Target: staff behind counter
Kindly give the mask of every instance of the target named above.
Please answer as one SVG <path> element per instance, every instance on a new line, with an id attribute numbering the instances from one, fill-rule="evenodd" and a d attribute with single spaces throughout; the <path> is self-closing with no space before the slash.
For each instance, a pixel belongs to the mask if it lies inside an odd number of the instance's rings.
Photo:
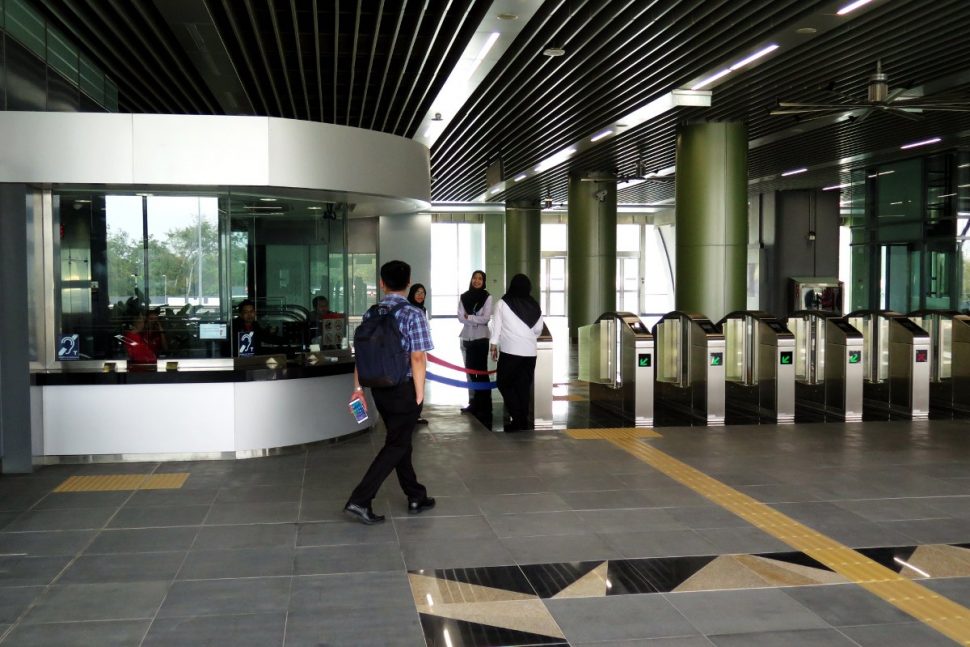
<path id="1" fill-rule="evenodd" d="M 229 342 L 233 345 L 232 356 L 244 357 L 263 354 L 289 345 L 286 340 L 258 322 L 256 318 L 256 305 L 251 299 L 241 301 L 238 308 L 239 315 L 231 321 Z"/>

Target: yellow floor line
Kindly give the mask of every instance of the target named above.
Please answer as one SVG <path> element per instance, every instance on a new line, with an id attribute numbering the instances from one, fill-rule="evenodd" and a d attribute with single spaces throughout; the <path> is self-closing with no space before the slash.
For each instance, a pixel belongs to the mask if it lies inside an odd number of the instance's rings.
<path id="1" fill-rule="evenodd" d="M 604 434 L 606 440 L 742 518 L 792 547 L 808 555 L 903 611 L 961 644 L 970 646 L 970 610 L 891 570 L 762 503 L 716 480 L 680 461 L 639 441 L 632 435 L 611 438 Z M 568 431 L 573 438 L 597 438 L 588 430 Z"/>
<path id="2" fill-rule="evenodd" d="M 168 473 L 155 475 L 143 474 L 134 474 L 71 476 L 52 491 L 60 493 L 65 492 L 120 491 L 146 489 L 177 489 L 182 487 L 190 473 Z"/>

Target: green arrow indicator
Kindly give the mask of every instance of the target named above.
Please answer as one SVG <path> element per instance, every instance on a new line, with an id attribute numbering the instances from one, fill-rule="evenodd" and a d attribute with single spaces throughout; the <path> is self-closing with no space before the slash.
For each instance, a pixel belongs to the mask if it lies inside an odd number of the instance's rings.
<path id="1" fill-rule="evenodd" d="M 638 367 L 651 367 L 651 354 L 647 353 L 645 354 L 638 354 Z"/>
<path id="2" fill-rule="evenodd" d="M 789 351 L 785 351 L 780 353 L 780 365 L 791 365 L 793 362 L 793 352 Z"/>
<path id="3" fill-rule="evenodd" d="M 723 362 L 723 353 L 710 353 L 710 366 L 722 366 Z"/>
<path id="4" fill-rule="evenodd" d="M 848 356 L 848 364 L 857 364 L 861 362 L 861 351 L 849 351 Z"/>

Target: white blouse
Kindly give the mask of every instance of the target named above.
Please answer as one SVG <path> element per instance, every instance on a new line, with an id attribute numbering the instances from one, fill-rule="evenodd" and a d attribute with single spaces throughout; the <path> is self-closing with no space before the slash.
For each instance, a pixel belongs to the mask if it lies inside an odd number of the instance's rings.
<path id="1" fill-rule="evenodd" d="M 498 346 L 500 351 L 508 354 L 526 357 L 532 357 L 537 355 L 537 338 L 542 332 L 544 323 L 542 317 L 530 328 L 512 311 L 504 301 L 500 300 L 495 308 L 492 329 L 491 344 Z"/>

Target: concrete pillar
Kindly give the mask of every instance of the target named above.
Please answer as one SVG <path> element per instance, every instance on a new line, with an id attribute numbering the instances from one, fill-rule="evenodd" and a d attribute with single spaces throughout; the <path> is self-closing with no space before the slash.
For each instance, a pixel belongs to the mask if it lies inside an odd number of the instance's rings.
<path id="1" fill-rule="evenodd" d="M 678 310 L 702 313 L 715 322 L 733 310 L 746 309 L 747 218 L 747 138 L 745 124 L 734 122 L 705 122 L 682 125 L 678 130 L 676 161 L 676 277 L 675 303 Z"/>
<path id="2" fill-rule="evenodd" d="M 616 178 L 608 173 L 584 173 L 570 176 L 568 199 L 568 319 L 570 338 L 576 338 L 578 328 L 593 323 L 602 313 L 615 310 L 616 298 Z"/>
<path id="3" fill-rule="evenodd" d="M 506 244 L 505 277 L 499 296 L 505 293 L 508 283 L 512 276 L 519 273 L 525 274 L 533 284 L 532 296 L 538 300 L 540 288 L 541 248 L 541 212 L 538 200 L 524 200 L 522 201 L 511 201 L 506 204 L 505 223 L 505 240 Z"/>
<path id="4" fill-rule="evenodd" d="M 28 473 L 32 471 L 30 385 L 27 259 L 27 189 L 24 184 L 0 184 L 0 304 L 4 304 L 0 311 L 0 447 L 2 451 L 2 473 Z"/>

